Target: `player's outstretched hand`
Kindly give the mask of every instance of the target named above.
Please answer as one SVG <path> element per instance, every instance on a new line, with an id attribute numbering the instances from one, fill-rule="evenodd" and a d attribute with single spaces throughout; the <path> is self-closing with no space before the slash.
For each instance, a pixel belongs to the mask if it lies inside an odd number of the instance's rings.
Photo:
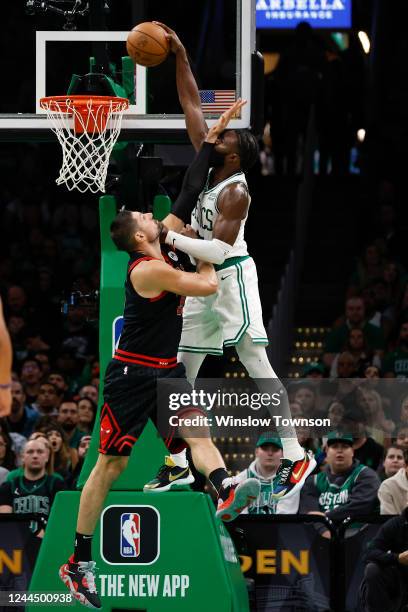
<path id="1" fill-rule="evenodd" d="M 180 232 L 182 235 L 187 237 L 197 239 L 198 237 L 198 233 L 190 226 L 192 225 L 187 224 Z"/>
<path id="2" fill-rule="evenodd" d="M 165 30 L 167 39 L 169 43 L 171 51 L 176 54 L 179 50 L 184 48 L 182 43 L 175 31 L 170 28 L 165 24 L 157 21 L 153 21 L 153 23 L 161 27 Z"/>
<path id="3" fill-rule="evenodd" d="M 214 143 L 217 139 L 220 134 L 225 130 L 230 120 L 236 116 L 237 116 L 240 110 L 248 101 L 238 98 L 234 104 L 229 108 L 220 116 L 218 120 L 209 130 L 204 141 Z"/>

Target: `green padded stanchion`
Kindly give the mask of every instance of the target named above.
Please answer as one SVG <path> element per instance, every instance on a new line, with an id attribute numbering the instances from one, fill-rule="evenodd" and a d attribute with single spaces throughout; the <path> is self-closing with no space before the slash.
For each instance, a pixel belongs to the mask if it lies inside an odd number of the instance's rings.
<path id="1" fill-rule="evenodd" d="M 171 211 L 171 201 L 169 197 L 165 195 L 156 195 L 153 202 L 153 215 L 155 219 L 162 221 Z"/>
<path id="2" fill-rule="evenodd" d="M 213 505 L 208 495 L 185 490 L 163 493 L 145 493 L 141 491 L 144 483 L 152 478 L 163 461 L 166 449 L 153 424 L 149 422 L 132 452 L 128 466 L 113 487 L 105 503 L 105 508 L 93 540 L 93 558 L 97 563 L 98 572 L 97 587 L 102 599 L 104 612 L 129 610 L 147 612 L 248 612 L 248 601 L 245 583 L 232 542 L 224 526 L 216 519 Z M 100 217 L 102 252 L 101 263 L 100 327 L 100 352 L 101 382 L 107 365 L 112 355 L 114 339 L 118 334 L 118 321 L 123 312 L 124 298 L 124 283 L 128 256 L 117 251 L 110 238 L 109 226 L 116 213 L 115 198 L 104 195 L 100 200 Z M 79 491 L 60 492 L 55 499 L 30 586 L 30 593 L 53 592 L 69 593 L 58 577 L 58 570 L 73 551 L 75 529 L 80 495 Z M 97 459 L 98 431 L 96 427 L 80 478 L 80 487 L 85 483 Z M 125 522 L 134 520 L 140 535 L 131 546 L 126 538 Z M 31 612 L 49 612 L 50 605 L 36 605 L 25 608 Z M 102 403 L 102 387 L 101 383 L 99 408 Z M 76 601 L 74 608 L 85 609 Z M 73 609 L 60 606 L 54 609 Z"/>

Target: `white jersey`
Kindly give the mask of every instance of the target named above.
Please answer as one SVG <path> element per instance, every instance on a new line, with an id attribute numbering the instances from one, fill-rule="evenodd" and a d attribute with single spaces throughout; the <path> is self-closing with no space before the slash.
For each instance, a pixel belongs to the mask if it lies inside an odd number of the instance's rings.
<path id="1" fill-rule="evenodd" d="M 208 188 L 210 173 L 209 173 L 206 186 L 200 195 L 197 203 L 192 213 L 191 227 L 197 231 L 200 237 L 206 240 L 213 240 L 213 229 L 219 213 L 217 203 L 219 195 L 225 186 L 234 183 L 242 183 L 247 187 L 246 175 L 242 172 L 237 172 L 212 188 Z M 244 236 L 244 231 L 247 215 L 241 222 L 239 232 L 235 242 L 228 255 L 228 259 L 234 257 L 248 255 L 247 245 Z"/>

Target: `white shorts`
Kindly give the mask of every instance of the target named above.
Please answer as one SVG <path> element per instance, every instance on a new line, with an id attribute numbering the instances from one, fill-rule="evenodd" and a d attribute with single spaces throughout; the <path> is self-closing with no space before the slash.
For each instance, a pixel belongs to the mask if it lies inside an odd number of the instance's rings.
<path id="1" fill-rule="evenodd" d="M 233 257 L 228 265 L 217 271 L 219 286 L 217 294 L 206 297 L 187 297 L 183 312 L 183 327 L 179 351 L 219 355 L 223 354 L 223 346 L 235 346 L 247 332 L 255 344 L 267 345 L 268 341 L 262 317 L 262 309 L 259 294 L 257 273 L 255 263 L 251 257 Z"/>

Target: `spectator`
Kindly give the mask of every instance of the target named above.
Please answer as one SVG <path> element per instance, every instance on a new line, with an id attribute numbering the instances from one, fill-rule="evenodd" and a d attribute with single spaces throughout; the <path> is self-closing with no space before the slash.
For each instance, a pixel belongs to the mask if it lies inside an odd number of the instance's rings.
<path id="1" fill-rule="evenodd" d="M 366 246 L 364 252 L 357 262 L 356 269 L 350 279 L 350 285 L 348 290 L 348 294 L 350 297 L 358 295 L 370 282 L 382 276 L 384 268 L 384 262 L 380 250 L 376 244 L 373 243 Z"/>
<path id="2" fill-rule="evenodd" d="M 400 424 L 403 425 L 408 425 L 408 395 L 406 395 L 401 401 L 401 407 L 399 416 Z"/>
<path id="3" fill-rule="evenodd" d="M 334 400 L 329 404 L 328 411 L 327 415 L 330 420 L 330 428 L 335 429 L 335 430 L 339 428 L 341 424 L 343 417 L 345 413 L 345 408 L 343 404 L 336 400 Z"/>
<path id="4" fill-rule="evenodd" d="M 65 399 L 67 398 L 68 388 L 68 384 L 63 374 L 59 371 L 51 370 L 46 381 L 56 386 L 61 396 Z"/>
<path id="5" fill-rule="evenodd" d="M 310 418 L 314 417 L 316 410 L 316 390 L 312 384 L 307 382 L 301 382 L 295 386 L 296 389 L 294 397 L 294 402 L 300 404 L 302 411 L 303 416 L 306 418 Z"/>
<path id="6" fill-rule="evenodd" d="M 299 500 L 299 496 L 295 495 L 289 499 L 276 500 L 272 498 L 273 484 L 275 475 L 280 464 L 281 457 L 283 456 L 281 439 L 273 433 L 264 433 L 259 438 L 256 444 L 255 453 L 255 460 L 251 463 L 249 467 L 233 478 L 234 482 L 240 483 L 249 478 L 255 478 L 259 480 L 261 485 L 260 493 L 258 497 L 243 513 L 250 514 L 296 514 L 298 510 Z"/>
<path id="7" fill-rule="evenodd" d="M 369 365 L 381 366 L 381 361 L 378 356 L 373 354 L 367 343 L 363 330 L 358 328 L 354 328 L 349 330 L 348 338 L 345 347 L 345 352 L 349 353 L 353 357 L 354 363 L 354 371 L 362 372 Z M 330 374 L 333 378 L 338 376 L 337 365 L 340 355 L 336 355 L 332 363 Z"/>
<path id="8" fill-rule="evenodd" d="M 32 358 L 28 358 L 23 361 L 21 369 L 21 381 L 23 385 L 26 396 L 27 403 L 34 404 L 37 398 L 40 387 L 42 376 L 41 364 Z"/>
<path id="9" fill-rule="evenodd" d="M 327 438 L 326 458 L 327 464 L 322 472 L 308 477 L 300 495 L 300 512 L 325 516 L 334 521 L 341 521 L 348 517 L 369 514 L 375 510 L 377 505 L 377 493 L 380 482 L 376 473 L 370 468 L 359 463 L 354 457 L 353 438 L 350 434 L 339 432 L 331 432 Z M 330 533 L 324 526 L 319 530 L 324 537 L 330 537 Z"/>
<path id="10" fill-rule="evenodd" d="M 391 419 L 387 419 L 385 415 L 382 403 L 382 399 L 378 392 L 373 389 L 365 388 L 361 387 L 358 391 L 358 402 L 360 407 L 363 408 L 366 418 L 366 429 L 377 442 L 383 445 L 386 441 L 391 439 L 391 435 L 395 429 L 395 424 Z"/>
<path id="11" fill-rule="evenodd" d="M 382 481 L 395 475 L 399 470 L 405 466 L 404 453 L 403 449 L 396 445 L 392 445 L 387 449 L 386 448 L 385 453 L 382 470 L 378 472 L 381 480 Z"/>
<path id="12" fill-rule="evenodd" d="M 80 398 L 90 398 L 96 405 L 98 402 L 98 390 L 96 386 L 92 385 L 85 385 L 79 390 L 79 394 Z"/>
<path id="13" fill-rule="evenodd" d="M 97 405 L 88 397 L 84 397 L 79 400 L 78 405 L 78 415 L 79 413 L 78 427 L 82 432 L 90 434 L 93 429 L 95 421 L 97 409 Z"/>
<path id="14" fill-rule="evenodd" d="M 345 344 L 349 334 L 349 330 L 353 328 L 358 328 L 362 329 L 367 340 L 368 347 L 377 355 L 381 358 L 385 347 L 384 337 L 382 331 L 370 323 L 365 318 L 365 308 L 364 301 L 359 297 L 353 297 L 348 299 L 346 303 L 345 316 L 338 321 L 326 338 L 325 348 L 325 352 L 323 356 L 323 361 L 326 366 L 330 368 L 336 354 L 340 352 Z"/>
<path id="15" fill-rule="evenodd" d="M 58 423 L 51 423 L 40 430 L 45 433 L 53 451 L 54 455 L 54 471 L 60 474 L 64 480 L 69 477 L 70 474 L 75 467 L 78 461 L 78 456 L 76 450 L 69 447 L 65 433 Z"/>
<path id="16" fill-rule="evenodd" d="M 364 412 L 361 407 L 356 406 L 347 410 L 343 417 L 342 430 L 347 433 L 352 434 L 353 440 L 354 457 L 359 463 L 367 466 L 375 470 L 377 470 L 382 460 L 384 453 L 383 447 L 367 434 L 367 420 Z"/>
<path id="17" fill-rule="evenodd" d="M 58 413 L 58 421 L 65 433 L 70 447 L 77 449 L 79 445 L 80 440 L 85 434 L 79 430 L 77 426 L 79 421 L 78 404 L 72 400 L 70 401 L 65 401 L 60 405 Z"/>
<path id="18" fill-rule="evenodd" d="M 10 432 L 15 432 L 20 434 L 27 438 L 30 436 L 33 431 L 39 416 L 38 411 L 26 403 L 26 396 L 21 382 L 17 381 L 12 381 L 12 406 L 10 415 L 7 418 Z"/>
<path id="19" fill-rule="evenodd" d="M 45 416 L 58 417 L 58 408 L 61 402 L 61 397 L 56 386 L 49 382 L 45 382 L 40 385 L 36 406 L 37 405 L 39 416 Z"/>
<path id="20" fill-rule="evenodd" d="M 47 380 L 48 377 L 51 369 L 48 352 L 46 350 L 42 350 L 35 353 L 34 354 L 34 359 L 36 359 L 41 365 L 42 376 L 42 380 Z"/>
<path id="21" fill-rule="evenodd" d="M 10 337 L 6 327 L 4 319 L 1 298 L 0 301 L 0 417 L 4 417 L 11 413 L 11 374 L 12 352 Z"/>
<path id="22" fill-rule="evenodd" d="M 42 439 L 28 441 L 23 454 L 23 473 L 15 475 L 12 479 L 8 480 L 0 487 L 0 513 L 33 514 L 41 514 L 46 521 L 57 492 L 65 488 L 61 480 L 52 475 L 48 475 L 46 471 L 46 464 L 49 458 L 49 453 Z"/>
<path id="23" fill-rule="evenodd" d="M 5 418 L 0 418 L 0 433 L 4 434 L 11 439 L 12 449 L 15 455 L 17 464 L 19 464 L 19 458 L 22 451 L 27 441 L 25 437 L 20 434 L 16 432 L 10 432 L 7 420 L 7 418 L 3 417 Z"/>
<path id="24" fill-rule="evenodd" d="M 78 448 L 78 461 L 74 469 L 71 471 L 66 480 L 66 484 L 69 489 L 75 489 L 77 485 L 77 481 L 82 469 L 86 455 L 89 449 L 91 440 L 91 436 L 85 434 L 81 439 Z"/>
<path id="25" fill-rule="evenodd" d="M 306 365 L 303 369 L 302 376 L 304 378 L 323 379 L 325 375 L 325 368 L 323 364 L 318 362 L 311 362 Z"/>
<path id="26" fill-rule="evenodd" d="M 405 451 L 408 449 L 408 425 L 401 425 L 396 432 L 396 441 L 397 445 L 402 447 Z"/>
<path id="27" fill-rule="evenodd" d="M 408 379 L 408 321 L 402 323 L 400 327 L 398 344 L 395 351 L 388 353 L 385 357 L 383 367 L 383 375 L 387 378 L 397 378 Z"/>
<path id="28" fill-rule="evenodd" d="M 16 465 L 16 457 L 14 452 L 12 448 L 12 441 L 9 435 L 3 430 L 0 434 L 0 466 L 8 471 L 15 469 Z"/>
<path id="29" fill-rule="evenodd" d="M 397 473 L 383 481 L 379 489 L 378 495 L 380 502 L 380 514 L 390 514 L 394 515 L 399 514 L 408 506 L 408 449 L 404 453 L 404 461 L 405 465 L 399 469 Z"/>
<path id="30" fill-rule="evenodd" d="M 379 367 L 372 365 L 366 365 L 362 373 L 364 378 L 375 380 L 379 379 L 380 378 L 380 374 L 381 372 Z"/>
<path id="31" fill-rule="evenodd" d="M 343 379 L 347 379 L 355 377 L 357 374 L 357 364 L 356 360 L 352 354 L 348 351 L 344 351 L 338 355 L 336 367 L 337 371 L 337 377 Z"/>
<path id="32" fill-rule="evenodd" d="M 366 555 L 366 567 L 363 581 L 360 588 L 361 601 L 365 612 L 396 612 L 408 603 L 407 591 L 408 579 L 408 506 L 400 515 L 389 520 L 381 526 L 374 539 L 370 542 L 369 549 Z"/>

